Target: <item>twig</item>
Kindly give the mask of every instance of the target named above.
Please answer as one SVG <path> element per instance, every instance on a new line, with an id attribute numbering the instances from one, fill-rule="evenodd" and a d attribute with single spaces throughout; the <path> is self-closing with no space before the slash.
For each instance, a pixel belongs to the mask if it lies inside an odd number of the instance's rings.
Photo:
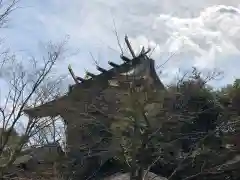
<path id="1" fill-rule="evenodd" d="M 114 18 L 113 18 L 114 32 L 117 39 L 117 42 L 121 52 L 121 55 L 123 55 L 123 47 L 122 49 L 119 37 L 116 26 Z"/>

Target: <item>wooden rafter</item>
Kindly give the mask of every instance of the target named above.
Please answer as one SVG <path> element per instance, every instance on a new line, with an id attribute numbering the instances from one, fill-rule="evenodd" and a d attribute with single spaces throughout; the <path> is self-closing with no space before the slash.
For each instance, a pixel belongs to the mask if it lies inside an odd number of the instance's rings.
<path id="1" fill-rule="evenodd" d="M 123 61 L 127 62 L 131 62 L 131 60 L 125 56 L 122 55 L 120 56 Z"/>
<path id="2" fill-rule="evenodd" d="M 71 67 L 71 64 L 70 66 L 69 64 L 68 69 L 72 77 L 75 82 L 75 83 L 79 83 L 79 81 L 82 81 L 83 83 L 84 79 L 83 78 L 76 76 L 75 75 Z"/>
<path id="3" fill-rule="evenodd" d="M 125 42 L 133 58 L 136 58 L 136 56 L 129 41 L 128 38 L 127 34 L 125 37 Z"/>
<path id="4" fill-rule="evenodd" d="M 92 78 L 96 77 L 96 75 L 87 71 L 86 74 L 86 75 L 91 77 Z"/>
<path id="5" fill-rule="evenodd" d="M 103 68 L 102 68 L 99 66 L 97 66 L 97 70 L 103 73 L 106 72 L 107 72 L 107 70 Z"/>
<path id="6" fill-rule="evenodd" d="M 108 64 L 114 68 L 119 68 L 117 67 L 121 66 L 113 62 L 109 61 Z"/>
<path id="7" fill-rule="evenodd" d="M 151 50 L 149 49 L 146 51 L 143 47 L 139 55 L 137 56 L 136 56 L 130 43 L 128 39 L 128 36 L 125 36 L 125 42 L 130 52 L 133 57 L 133 59 L 131 59 L 123 55 L 120 56 L 120 57 L 124 62 L 124 63 L 120 65 L 110 61 L 107 63 L 113 68 L 109 70 L 107 70 L 105 69 L 97 65 L 97 67 L 96 65 L 97 70 L 101 72 L 99 75 L 96 75 L 87 71 L 86 70 L 86 75 L 90 77 L 90 79 L 86 79 L 79 77 L 75 76 L 70 66 L 69 67 L 69 71 L 74 80 L 76 84 L 79 84 L 81 81 L 84 85 L 86 83 L 90 85 L 90 81 L 97 78 L 101 79 L 102 78 L 108 80 L 106 79 L 111 79 L 114 75 L 116 73 L 123 73 L 126 71 L 127 71 L 137 65 L 140 61 L 140 57 L 144 56 Z"/>

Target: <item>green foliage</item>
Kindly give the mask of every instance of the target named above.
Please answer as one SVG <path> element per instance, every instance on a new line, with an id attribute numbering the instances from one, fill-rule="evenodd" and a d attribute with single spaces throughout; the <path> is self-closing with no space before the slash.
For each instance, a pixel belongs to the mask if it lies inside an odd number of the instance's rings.
<path id="1" fill-rule="evenodd" d="M 107 143 L 114 145 L 114 163 L 123 165 L 128 171 L 139 171 L 142 169 L 150 169 L 165 176 L 170 176 L 175 180 L 187 178 L 196 180 L 201 179 L 226 179 L 232 176 L 232 179 L 238 179 L 240 176 L 237 163 L 226 165 L 232 159 L 240 153 L 240 142 L 239 138 L 240 130 L 240 79 L 236 79 L 233 84 L 216 91 L 213 90 L 206 85 L 200 73 L 195 70 L 191 77 L 167 88 L 167 91 L 149 89 L 147 88 L 131 87 L 127 95 L 122 98 L 118 116 L 114 117 L 109 126 L 108 132 L 103 126 L 96 124 L 90 124 L 83 129 L 83 134 L 86 134 L 85 138 L 89 138 L 89 142 L 98 141 L 102 143 L 98 147 L 106 147 L 105 142 L 99 140 L 103 137 L 107 138 Z M 13 131 L 8 145 L 17 143 L 19 136 Z"/>
<path id="2" fill-rule="evenodd" d="M 117 158 L 128 167 L 148 168 L 154 162 L 151 168 L 162 174 L 169 172 L 168 176 L 175 172 L 172 178 L 181 179 L 188 177 L 193 176 L 193 179 L 205 179 L 204 173 L 210 179 L 216 176 L 209 171 L 220 171 L 217 173 L 222 173 L 223 177 L 228 177 L 230 174 L 224 174 L 227 170 L 221 171 L 216 168 L 225 163 L 236 155 L 238 151 L 236 147 L 232 148 L 227 147 L 227 144 L 238 145 L 240 150 L 240 141 L 236 141 L 236 136 L 240 128 L 239 120 L 240 106 L 240 80 L 236 80 L 233 84 L 221 89 L 220 91 L 215 91 L 206 85 L 200 74 L 195 70 L 190 78 L 168 88 L 167 93 L 148 91 L 138 91 L 131 94 L 124 100 L 122 112 L 123 118 L 116 122 L 112 126 L 118 137 L 121 146 Z M 145 111 L 147 106 L 151 107 L 151 113 Z M 153 97 L 153 92 L 155 97 L 150 100 L 145 97 Z"/>
<path id="3" fill-rule="evenodd" d="M 11 148 L 12 146 L 12 148 L 20 141 L 21 137 L 14 128 L 13 130 L 12 128 L 11 132 L 10 129 L 5 130 L 1 129 L 0 132 L 0 136 L 2 139 L 2 143 L 4 143 L 6 139 L 7 138 L 8 138 L 7 143 L 6 145 Z M 10 130 L 10 134 L 9 132 Z"/>
<path id="4" fill-rule="evenodd" d="M 15 129 L 11 129 L 11 132 L 10 129 L 5 130 L 1 128 L 0 131 L 0 138 L 2 139 L 1 142 L 3 150 L 1 153 L 0 161 L 0 165 L 1 165 L 8 162 L 15 148 L 19 143 L 22 137 L 19 135 Z M 6 144 L 3 143 L 7 142 L 6 143 Z"/>

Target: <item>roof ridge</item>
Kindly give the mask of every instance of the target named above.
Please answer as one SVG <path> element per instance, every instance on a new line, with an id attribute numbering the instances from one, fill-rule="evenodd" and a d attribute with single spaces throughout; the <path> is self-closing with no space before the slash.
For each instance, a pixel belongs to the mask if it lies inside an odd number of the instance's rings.
<path id="1" fill-rule="evenodd" d="M 68 69 L 70 73 L 76 84 L 69 87 L 71 89 L 77 86 L 88 86 L 90 85 L 92 81 L 97 80 L 102 78 L 102 79 L 106 78 L 107 81 L 111 79 L 116 73 L 124 73 L 128 71 L 132 68 L 141 63 L 141 58 L 148 59 L 147 55 L 151 50 L 149 47 L 147 51 L 146 52 L 144 46 L 141 50 L 138 56 L 136 56 L 126 34 L 125 37 L 125 42 L 129 50 L 131 55 L 132 55 L 133 59 L 130 59 L 122 54 L 121 54 L 120 58 L 125 62 L 120 65 L 118 64 L 113 63 L 115 62 L 108 61 L 108 63 L 112 68 L 108 70 L 105 69 L 97 65 L 96 68 L 97 70 L 101 72 L 100 74 L 96 75 L 87 71 L 86 74 L 87 75 L 91 77 L 89 79 L 85 79 L 81 77 L 75 76 L 75 75 L 70 65 L 69 64 Z"/>
<path id="2" fill-rule="evenodd" d="M 114 76 L 115 75 L 123 73 L 125 73 L 131 70 L 141 63 L 143 59 L 147 60 L 151 60 L 145 55 L 147 54 L 140 54 L 140 55 L 132 59 L 130 59 L 125 56 L 121 55 L 122 60 L 123 58 L 124 63 L 120 64 L 117 64 L 113 62 L 109 61 L 108 64 L 113 67 L 112 68 L 108 70 L 105 69 L 99 66 L 97 66 L 97 71 L 98 69 L 101 73 L 97 75 L 93 74 L 94 73 L 87 72 L 87 76 L 88 74 L 90 77 L 89 79 L 85 79 L 74 75 L 71 68 L 69 70 L 76 84 L 69 86 L 72 88 L 77 87 L 75 86 L 82 87 L 89 87 L 92 82 L 94 81 L 103 80 L 103 79 L 107 81 L 113 78 Z M 78 81 L 75 81 L 76 80 Z"/>

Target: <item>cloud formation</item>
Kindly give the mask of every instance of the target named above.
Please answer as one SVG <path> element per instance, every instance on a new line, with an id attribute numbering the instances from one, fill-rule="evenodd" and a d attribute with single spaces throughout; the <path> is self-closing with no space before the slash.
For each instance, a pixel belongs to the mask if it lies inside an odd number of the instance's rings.
<path id="1" fill-rule="evenodd" d="M 177 53 L 169 65 L 166 71 L 174 70 L 178 67 L 183 68 L 193 66 L 195 66 L 201 69 L 208 69 L 219 68 L 225 71 L 227 76 L 239 76 L 240 74 L 236 74 L 239 66 L 240 66 L 240 62 L 235 59 L 240 56 L 240 15 L 240 9 L 232 6 L 216 5 L 203 9 L 199 14 L 199 16 L 190 18 L 182 18 L 166 14 L 159 14 L 155 19 L 152 25 L 152 33 L 145 36 L 144 35 L 140 35 L 135 38 L 135 44 L 146 44 L 150 40 L 157 48 L 154 53 L 156 58 L 167 52 Z"/>
<path id="2" fill-rule="evenodd" d="M 126 34 L 128 34 L 135 50 L 139 51 L 141 45 L 149 46 L 154 48 L 153 56 L 157 64 L 162 64 L 172 53 L 176 53 L 169 62 L 164 66 L 162 77 L 167 81 L 172 78 L 179 69 L 188 69 L 195 65 L 203 70 L 207 69 L 218 68 L 225 71 L 225 81 L 217 82 L 216 86 L 232 82 L 234 76 L 239 78 L 240 74 L 238 70 L 240 66 L 239 58 L 240 56 L 240 4 L 238 0 L 203 0 L 199 1 L 187 0 L 151 0 L 147 1 L 141 0 L 121 0 L 117 1 L 103 0 L 98 0 L 84 1 L 74 0 L 70 3 L 56 0 L 50 1 L 45 1 L 41 2 L 34 1 L 31 8 L 24 12 L 21 9 L 20 19 L 17 24 L 18 33 L 21 33 L 21 40 L 25 38 L 25 42 L 21 46 L 34 46 L 38 40 L 46 41 L 51 39 L 56 40 L 70 34 L 70 44 L 72 48 L 80 49 L 80 53 L 76 56 L 72 57 L 66 64 L 62 64 L 61 71 L 66 70 L 67 63 L 72 63 L 76 69 L 80 74 L 84 74 L 84 69 L 88 69 L 94 71 L 93 63 L 89 52 L 92 52 L 96 59 L 99 59 L 101 65 L 106 66 L 109 59 L 119 62 L 119 49 L 114 32 L 114 19 L 121 42 Z M 26 25 L 20 20 L 30 22 Z M 19 46 L 19 42 L 12 41 L 10 42 L 15 43 Z M 21 13 L 29 15 L 23 17 Z M 26 4 L 31 1 L 27 0 Z"/>

